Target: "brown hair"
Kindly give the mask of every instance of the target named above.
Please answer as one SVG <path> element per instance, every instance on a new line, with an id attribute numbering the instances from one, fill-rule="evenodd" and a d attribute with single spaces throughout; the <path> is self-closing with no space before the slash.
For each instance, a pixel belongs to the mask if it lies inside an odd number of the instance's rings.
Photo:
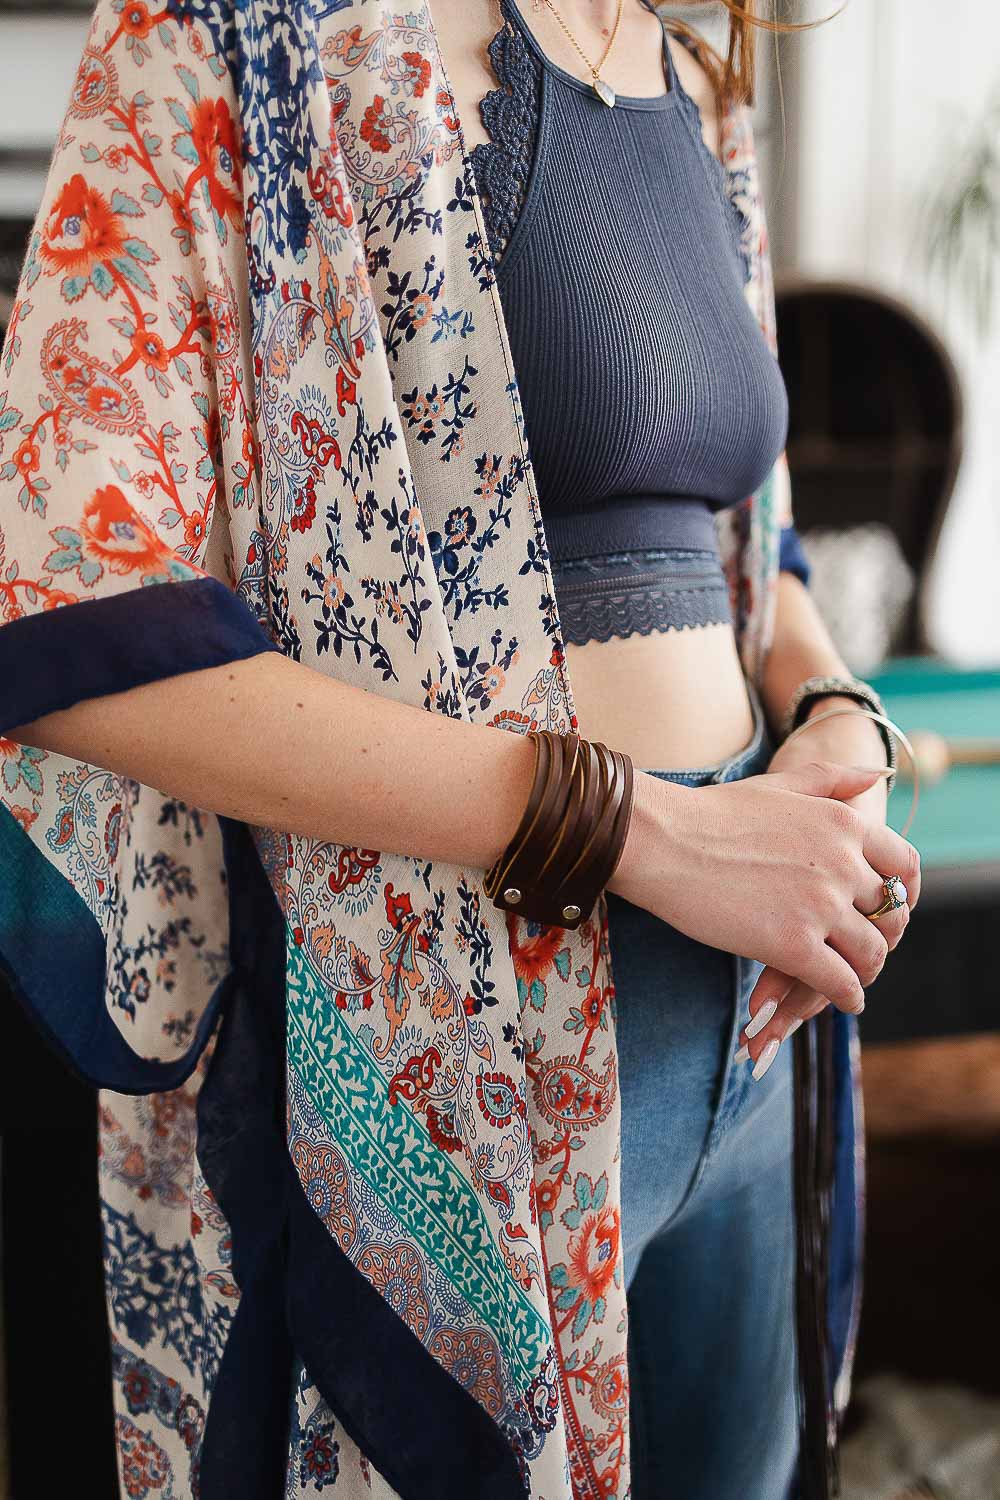
<path id="1" fill-rule="evenodd" d="M 796 23 L 767 18 L 757 13 L 757 0 L 717 0 L 729 11 L 730 21 L 728 48 L 724 58 L 696 31 L 685 22 L 669 17 L 666 22 L 669 29 L 685 41 L 709 77 L 721 105 L 737 102 L 753 103 L 755 76 L 754 63 L 755 57 L 753 27 L 773 33 L 788 33 L 814 29 L 844 8 L 843 3 L 829 15 L 813 21 Z"/>

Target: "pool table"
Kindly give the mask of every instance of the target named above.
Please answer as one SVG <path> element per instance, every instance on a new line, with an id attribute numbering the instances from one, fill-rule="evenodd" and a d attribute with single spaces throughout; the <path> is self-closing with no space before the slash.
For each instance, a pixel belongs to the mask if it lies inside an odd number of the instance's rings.
<path id="1" fill-rule="evenodd" d="M 1000 774 L 1000 759 L 996 765 L 954 766 L 939 782 L 921 785 L 919 808 L 908 835 L 922 855 L 922 896 L 905 938 L 873 986 L 861 1022 L 862 1041 L 869 1043 L 1000 1030 Z M 888 712 L 905 731 L 930 730 L 947 737 L 996 738 L 1000 744 L 1000 668 L 966 670 L 930 656 L 889 660 L 869 679 L 882 695 Z M 909 807 L 910 786 L 900 778 L 889 800 L 889 822 L 900 828 Z"/>

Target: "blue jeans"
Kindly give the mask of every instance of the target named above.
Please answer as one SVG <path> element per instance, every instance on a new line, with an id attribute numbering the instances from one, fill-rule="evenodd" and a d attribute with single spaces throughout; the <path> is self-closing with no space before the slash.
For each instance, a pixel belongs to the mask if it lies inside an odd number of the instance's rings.
<path id="1" fill-rule="evenodd" d="M 784 1045 L 764 1078 L 754 1082 L 749 1064 L 733 1064 L 748 997 L 763 965 L 699 943 L 642 909 L 608 892 L 610 949 L 615 986 L 622 1120 L 622 1234 L 630 1326 L 628 1350 L 632 1415 L 632 1500 L 782 1500 L 789 1491 L 797 1456 L 791 1045 Z M 715 767 L 651 773 L 695 788 L 764 772 L 774 748 L 753 684 L 754 736 L 743 750 Z"/>

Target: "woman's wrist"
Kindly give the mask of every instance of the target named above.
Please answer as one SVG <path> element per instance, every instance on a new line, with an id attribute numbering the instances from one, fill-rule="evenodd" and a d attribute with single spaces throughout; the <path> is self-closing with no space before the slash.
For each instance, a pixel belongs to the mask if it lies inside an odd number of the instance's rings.
<path id="1" fill-rule="evenodd" d="M 691 805 L 691 788 L 667 782 L 637 768 L 634 772 L 632 808 L 628 831 L 619 861 L 606 887 L 608 891 L 641 906 L 645 906 L 640 893 L 648 888 L 651 868 L 671 863 L 671 848 L 683 844 L 687 812 Z"/>
<path id="2" fill-rule="evenodd" d="M 834 708 L 853 710 L 849 713 L 839 714 L 818 724 L 802 737 L 801 744 L 812 758 L 850 759 L 850 763 L 868 765 L 885 765 L 887 761 L 885 740 L 879 726 L 865 713 L 863 705 L 849 696 L 830 693 L 813 699 L 803 717 L 802 722 L 807 722 Z M 832 752 L 818 750 L 819 745 L 832 747 Z"/>

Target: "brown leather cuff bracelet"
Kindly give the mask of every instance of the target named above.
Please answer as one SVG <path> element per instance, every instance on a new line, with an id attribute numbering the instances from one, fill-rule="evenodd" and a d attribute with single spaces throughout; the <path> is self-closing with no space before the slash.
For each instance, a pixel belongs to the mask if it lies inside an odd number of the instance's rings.
<path id="1" fill-rule="evenodd" d="M 611 878 L 623 851 L 631 813 L 634 776 L 631 757 L 573 733 L 563 735 L 544 729 L 531 734 L 535 750 L 534 777 L 526 806 L 513 838 L 487 874 L 483 886 L 497 908 L 514 912 L 542 924 L 575 929 L 590 916 L 600 894 Z"/>

